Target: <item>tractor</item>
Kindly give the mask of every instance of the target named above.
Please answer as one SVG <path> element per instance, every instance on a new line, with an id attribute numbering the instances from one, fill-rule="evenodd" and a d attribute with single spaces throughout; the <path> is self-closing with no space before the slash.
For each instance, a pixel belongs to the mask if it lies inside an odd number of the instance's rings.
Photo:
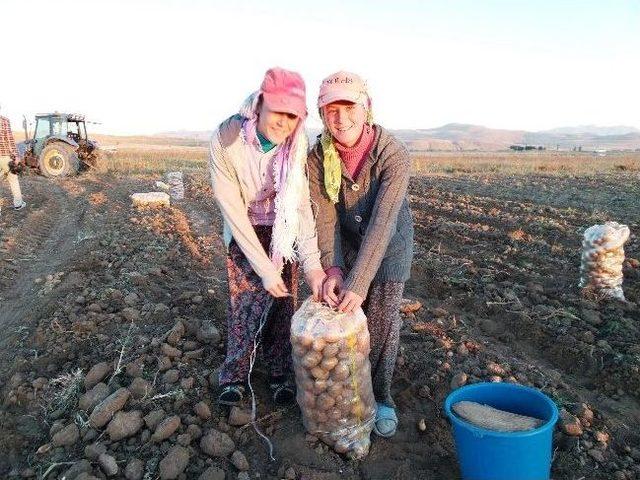
<path id="1" fill-rule="evenodd" d="M 95 166 L 97 161 L 98 147 L 96 142 L 87 138 L 86 123 L 83 115 L 75 114 L 56 113 L 40 114 L 36 115 L 36 122 L 33 137 L 29 139 L 26 117 L 23 122 L 26 141 L 17 147 L 27 166 L 38 169 L 46 177 L 63 177 L 77 174 L 80 170 Z"/>

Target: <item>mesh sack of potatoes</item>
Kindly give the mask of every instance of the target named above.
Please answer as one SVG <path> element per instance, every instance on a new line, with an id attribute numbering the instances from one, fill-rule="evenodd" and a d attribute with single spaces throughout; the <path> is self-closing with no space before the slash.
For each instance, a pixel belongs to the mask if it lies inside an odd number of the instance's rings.
<path id="1" fill-rule="evenodd" d="M 370 347 L 366 316 L 360 308 L 352 314 L 339 313 L 322 303 L 315 302 L 309 297 L 292 318 L 291 339 L 297 388 L 297 400 L 302 412 L 303 422 L 308 432 L 316 436 L 335 450 L 356 459 L 363 458 L 369 453 L 370 435 L 375 417 L 375 400 L 373 395 L 369 357 Z"/>
<path id="2" fill-rule="evenodd" d="M 624 300 L 624 294 L 622 288 L 623 276 L 622 269 L 625 256 L 623 246 L 628 239 L 630 234 L 628 226 L 614 222 L 607 222 L 603 225 L 595 225 L 587 229 L 584 234 L 581 262 L 581 272 L 580 287 L 587 291 L 606 297 L 612 297 Z"/>
<path id="3" fill-rule="evenodd" d="M 184 189 L 183 176 L 182 172 L 168 172 L 167 175 L 168 182 L 170 189 L 170 194 L 172 199 L 180 200 L 184 198 Z"/>

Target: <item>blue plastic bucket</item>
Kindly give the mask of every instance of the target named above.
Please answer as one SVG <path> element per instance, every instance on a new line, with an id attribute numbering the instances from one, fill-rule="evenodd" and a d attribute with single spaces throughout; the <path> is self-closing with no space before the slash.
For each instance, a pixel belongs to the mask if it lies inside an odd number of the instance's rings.
<path id="1" fill-rule="evenodd" d="M 505 383 L 480 383 L 462 387 L 450 393 L 445 401 L 444 407 L 453 427 L 453 435 L 463 480 L 548 480 L 550 476 L 552 453 L 552 439 L 554 426 L 558 418 L 558 410 L 554 402 L 538 390 L 520 385 Z M 521 432 L 497 432 L 475 426 L 456 416 L 451 407 L 459 401 L 472 401 L 491 406 L 498 409 L 537 418 L 546 421 L 543 425 L 535 429 Z"/>

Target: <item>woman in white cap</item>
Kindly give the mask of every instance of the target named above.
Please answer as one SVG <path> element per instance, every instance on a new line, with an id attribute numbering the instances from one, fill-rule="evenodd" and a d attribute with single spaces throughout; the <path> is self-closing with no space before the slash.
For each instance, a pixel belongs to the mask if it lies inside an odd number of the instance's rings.
<path id="1" fill-rule="evenodd" d="M 341 71 L 329 76 L 321 83 L 318 105 L 325 129 L 308 156 L 310 190 L 313 203 L 317 205 L 317 227 L 322 266 L 327 274 L 323 289 L 323 300 L 342 311 L 349 312 L 362 306 L 367 316 L 371 340 L 370 356 L 374 394 L 378 403 L 374 432 L 383 437 L 395 435 L 398 421 L 390 390 L 397 355 L 401 322 L 399 311 L 405 282 L 409 279 L 413 250 L 413 222 L 407 198 L 407 191 L 411 167 L 409 154 L 405 146 L 385 129 L 373 122 L 370 98 L 364 81 L 357 74 Z"/>
<path id="2" fill-rule="evenodd" d="M 269 371 L 269 383 L 275 404 L 291 403 L 295 397 L 295 386 L 291 378 L 291 347 L 289 339 L 290 324 L 296 303 L 297 291 L 297 260 L 301 261 L 306 280 L 318 301 L 325 275 L 320 264 L 313 215 L 311 210 L 305 166 L 308 145 L 304 125 L 307 114 L 304 81 L 299 74 L 278 67 L 267 71 L 259 90 L 248 97 L 237 114 L 224 121 L 212 135 L 209 166 L 215 197 L 224 218 L 224 239 L 227 246 L 227 267 L 229 291 L 227 354 L 219 374 L 220 392 L 218 399 L 220 404 L 235 405 L 242 402 L 251 366 L 251 357 L 256 337 L 261 337 L 261 349 Z"/>

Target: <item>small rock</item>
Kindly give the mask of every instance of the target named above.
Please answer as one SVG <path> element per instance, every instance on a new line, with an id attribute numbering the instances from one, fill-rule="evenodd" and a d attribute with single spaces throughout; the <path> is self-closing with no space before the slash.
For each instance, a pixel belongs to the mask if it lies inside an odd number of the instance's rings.
<path id="1" fill-rule="evenodd" d="M 141 459 L 134 458 L 129 461 L 125 469 L 124 475 L 127 480 L 142 480 L 144 473 L 144 463 Z"/>
<path id="2" fill-rule="evenodd" d="M 201 295 L 195 295 L 191 300 L 192 304 L 201 304 L 203 301 L 203 296 Z"/>
<path id="3" fill-rule="evenodd" d="M 296 472 L 294 468 L 292 467 L 290 467 L 285 470 L 284 477 L 287 480 L 296 480 Z"/>
<path id="4" fill-rule="evenodd" d="M 204 349 L 196 349 L 198 350 L 194 350 L 186 352 L 183 356 L 183 360 L 186 361 L 194 360 L 195 359 L 199 359 L 203 358 L 204 354 Z"/>
<path id="5" fill-rule="evenodd" d="M 180 376 L 180 372 L 176 369 L 170 369 L 164 373 L 162 379 L 163 383 L 167 384 L 171 384 L 175 383 L 179 380 Z"/>
<path id="6" fill-rule="evenodd" d="M 441 318 L 445 317 L 449 315 L 449 312 L 442 308 L 438 307 L 432 310 L 435 317 L 440 318 Z"/>
<path id="7" fill-rule="evenodd" d="M 185 333 L 185 326 L 181 321 L 177 321 L 173 328 L 168 332 L 167 339 L 167 343 L 173 346 L 176 346 L 182 337 Z"/>
<path id="8" fill-rule="evenodd" d="M 400 312 L 407 314 L 409 313 L 413 313 L 419 310 L 423 306 L 420 302 L 416 300 L 407 299 L 402 299 L 400 306 Z"/>
<path id="9" fill-rule="evenodd" d="M 84 383 L 86 390 L 89 390 L 106 378 L 109 373 L 110 373 L 111 369 L 110 365 L 105 362 L 101 362 L 93 366 L 85 376 Z"/>
<path id="10" fill-rule="evenodd" d="M 419 431 L 424 432 L 426 429 L 426 423 L 425 418 L 420 418 L 420 419 L 417 424 L 417 427 Z"/>
<path id="11" fill-rule="evenodd" d="M 125 320 L 129 322 L 133 322 L 134 323 L 139 321 L 140 319 L 140 312 L 138 309 L 131 307 L 125 307 L 120 313 Z"/>
<path id="12" fill-rule="evenodd" d="M 134 293 L 130 293 L 124 297 L 124 303 L 129 306 L 133 306 L 137 304 L 139 300 L 138 294 Z"/>
<path id="13" fill-rule="evenodd" d="M 228 421 L 229 425 L 236 426 L 242 426 L 247 424 L 252 421 L 252 415 L 251 411 L 247 410 L 243 410 L 236 406 L 232 407 L 230 412 Z"/>
<path id="14" fill-rule="evenodd" d="M 93 470 L 90 462 L 85 459 L 79 460 L 81 461 L 76 462 L 68 469 L 63 473 L 61 478 L 75 479 L 80 478 L 80 474 L 90 474 Z"/>
<path id="15" fill-rule="evenodd" d="M 203 420 L 207 420 L 212 417 L 211 416 L 211 411 L 209 407 L 205 402 L 202 401 L 197 403 L 194 407 L 194 411 L 198 417 L 202 419 Z"/>
<path id="16" fill-rule="evenodd" d="M 74 445 L 78 440 L 80 436 L 79 430 L 76 424 L 72 423 L 61 430 L 54 435 L 52 439 L 52 443 L 54 447 L 66 447 Z"/>
<path id="17" fill-rule="evenodd" d="M 464 372 L 460 372 L 453 377 L 450 383 L 450 386 L 452 390 L 454 390 L 466 384 L 468 380 L 468 375 Z"/>
<path id="18" fill-rule="evenodd" d="M 177 436 L 176 441 L 177 439 L 177 443 L 183 446 L 188 447 L 192 440 L 191 434 L 185 433 Z"/>
<path id="19" fill-rule="evenodd" d="M 583 434 L 583 430 L 579 420 L 574 416 L 564 409 L 560 410 L 560 424 L 562 431 L 568 435 L 573 436 L 580 436 Z"/>
<path id="20" fill-rule="evenodd" d="M 610 436 L 608 433 L 601 431 L 596 431 L 594 434 L 594 439 L 595 437 L 596 441 L 602 444 L 606 444 L 609 442 Z"/>
<path id="21" fill-rule="evenodd" d="M 469 350 L 468 349 L 464 343 L 461 343 L 457 348 L 456 350 L 459 355 L 461 356 L 465 356 L 469 354 Z"/>
<path id="22" fill-rule="evenodd" d="M 179 428 L 181 424 L 181 420 L 179 416 L 174 415 L 164 419 L 156 428 L 151 438 L 151 441 L 156 442 L 160 442 L 168 438 Z"/>
<path id="23" fill-rule="evenodd" d="M 98 457 L 102 454 L 106 453 L 107 449 L 105 445 L 99 442 L 97 442 L 86 446 L 84 450 L 85 457 L 91 461 L 97 461 Z"/>
<path id="24" fill-rule="evenodd" d="M 587 453 L 595 460 L 599 463 L 605 463 L 604 452 L 599 449 L 595 448 L 591 448 Z"/>
<path id="25" fill-rule="evenodd" d="M 193 424 L 187 426 L 186 433 L 189 434 L 192 439 L 198 439 L 202 436 L 202 432 L 201 428 L 197 425 Z"/>
<path id="26" fill-rule="evenodd" d="M 165 457 L 159 463 L 160 480 L 175 480 L 185 469 L 189 462 L 190 455 L 188 449 L 178 445 L 174 445 L 169 451 Z"/>
<path id="27" fill-rule="evenodd" d="M 219 343 L 221 339 L 221 335 L 216 327 L 209 321 L 205 319 L 200 327 L 197 332 L 196 336 L 199 341 L 203 343 L 211 344 L 215 345 Z"/>
<path id="28" fill-rule="evenodd" d="M 193 377 L 189 377 L 181 380 L 180 383 L 181 388 L 188 391 L 189 390 L 194 387 L 195 380 Z"/>
<path id="29" fill-rule="evenodd" d="M 143 418 L 148 428 L 152 430 L 155 430 L 159 423 L 165 418 L 166 414 L 163 409 L 157 409 L 159 410 L 154 410 L 145 416 Z"/>
<path id="30" fill-rule="evenodd" d="M 135 435 L 142 427 L 144 423 L 142 416 L 142 412 L 138 410 L 127 412 L 120 411 L 116 412 L 113 418 L 109 424 L 106 431 L 113 442 Z"/>
<path id="31" fill-rule="evenodd" d="M 95 407 L 89 418 L 89 424 L 94 428 L 100 428 L 107 424 L 112 418 L 115 413 L 123 408 L 129 398 L 130 394 L 129 390 L 125 388 L 121 388 L 112 394 Z"/>
<path id="32" fill-rule="evenodd" d="M 590 324 L 596 326 L 601 324 L 602 322 L 599 312 L 595 311 L 596 310 L 583 309 L 581 313 L 583 319 Z"/>
<path id="33" fill-rule="evenodd" d="M 74 478 L 76 480 L 101 480 L 101 478 L 94 476 L 89 473 L 84 472 Z M 61 478 L 73 478 L 75 477 L 73 477 L 72 477 L 65 476 Z"/>
<path id="34" fill-rule="evenodd" d="M 249 476 L 248 472 L 240 472 L 237 477 L 238 480 L 250 480 L 250 476 Z"/>
<path id="35" fill-rule="evenodd" d="M 153 388 L 151 382 L 147 381 L 147 380 L 140 377 L 136 377 L 131 383 L 128 388 L 131 392 L 134 398 L 139 399 L 143 398 L 147 396 L 151 395 Z"/>
<path id="36" fill-rule="evenodd" d="M 104 473 L 108 476 L 114 476 L 118 473 L 119 469 L 115 458 L 110 455 L 106 454 L 101 454 L 98 459 L 99 464 Z"/>
<path id="37" fill-rule="evenodd" d="M 232 453 L 235 449 L 235 442 L 225 433 L 213 429 L 201 439 L 200 446 L 203 452 L 208 455 L 214 457 L 226 457 Z"/>
<path id="38" fill-rule="evenodd" d="M 226 475 L 225 471 L 215 466 L 211 466 L 204 471 L 198 478 L 198 480 L 225 480 Z"/>
<path id="39" fill-rule="evenodd" d="M 172 359 L 174 358 L 178 358 L 182 356 L 182 352 L 178 349 L 164 342 L 161 346 L 161 353 L 166 356 Z"/>
<path id="40" fill-rule="evenodd" d="M 172 364 L 171 359 L 166 356 L 162 356 L 158 358 L 158 369 L 163 372 L 171 368 Z"/>
<path id="41" fill-rule="evenodd" d="M 91 412 L 95 407 L 109 396 L 111 392 L 110 388 L 104 383 L 98 383 L 90 390 L 81 396 L 79 400 L 79 408 L 87 412 Z"/>
<path id="42" fill-rule="evenodd" d="M 92 303 L 86 308 L 91 312 L 98 313 L 102 311 L 102 307 L 97 303 Z"/>
<path id="43" fill-rule="evenodd" d="M 247 471 L 250 467 L 248 462 L 244 454 L 237 450 L 232 453 L 231 460 L 232 464 L 240 471 Z"/>

